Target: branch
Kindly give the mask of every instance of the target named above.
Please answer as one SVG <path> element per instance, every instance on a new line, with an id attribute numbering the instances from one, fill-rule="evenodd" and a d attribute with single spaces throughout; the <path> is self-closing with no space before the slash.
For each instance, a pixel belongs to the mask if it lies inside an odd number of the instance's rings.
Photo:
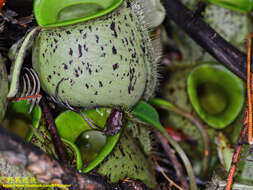
<path id="1" fill-rule="evenodd" d="M 161 144 L 165 152 L 165 153 L 170 159 L 172 163 L 176 173 L 176 175 L 178 179 L 181 183 L 182 188 L 185 189 L 189 189 L 188 186 L 187 181 L 183 174 L 183 170 L 182 166 L 179 162 L 175 154 L 175 153 L 169 145 L 167 139 L 160 134 L 161 133 L 155 132 L 157 138 Z M 180 189 L 179 187 L 178 189 Z"/>
<path id="2" fill-rule="evenodd" d="M 228 175 L 227 180 L 227 184 L 225 190 L 231 190 L 232 188 L 234 176 L 236 171 L 236 167 L 239 160 L 242 147 L 244 139 L 247 135 L 248 129 L 248 113 L 247 106 L 246 106 L 244 111 L 244 115 L 243 124 L 242 126 L 240 135 L 238 137 L 237 144 L 235 148 L 234 147 L 234 152 L 230 169 Z"/>
<path id="3" fill-rule="evenodd" d="M 55 124 L 53 117 L 45 99 L 45 95 L 44 97 L 43 95 L 40 103 L 41 103 L 42 110 L 46 121 L 46 126 L 51 136 L 52 140 L 54 144 L 55 149 L 58 156 L 61 161 L 66 164 L 67 162 L 67 154 L 63 144 L 63 142 L 62 142 Z"/>
<path id="4" fill-rule="evenodd" d="M 54 184 L 71 185 L 70 189 L 80 190 L 78 189 L 87 190 L 94 190 L 98 189 L 105 190 L 113 190 L 114 187 L 106 183 L 101 177 L 85 174 L 78 173 L 77 171 L 65 165 L 61 165 L 58 161 L 50 157 L 45 153 L 38 148 L 30 144 L 25 142 L 20 138 L 14 135 L 6 129 L 0 125 L 0 156 L 4 156 L 11 164 L 17 165 L 23 167 L 28 171 L 32 173 L 40 182 L 48 184 Z"/>
<path id="5" fill-rule="evenodd" d="M 229 43 L 224 39 L 212 28 L 199 17 L 198 14 L 195 14 L 185 6 L 178 0 L 161 0 L 166 10 L 167 17 L 172 20 L 197 43 L 204 49 L 217 59 L 221 63 L 231 71 L 242 79 L 246 81 L 246 61 L 247 59 L 245 54 L 239 50 Z M 166 30 L 170 30 L 167 27 Z"/>

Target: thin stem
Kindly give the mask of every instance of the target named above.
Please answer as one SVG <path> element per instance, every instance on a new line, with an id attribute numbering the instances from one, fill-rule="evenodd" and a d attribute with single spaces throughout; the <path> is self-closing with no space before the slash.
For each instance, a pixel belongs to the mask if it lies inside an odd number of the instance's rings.
<path id="1" fill-rule="evenodd" d="M 253 144 L 252 133 L 252 94 L 251 89 L 252 91 L 251 84 L 252 86 L 251 81 L 252 83 L 251 78 L 251 63 L 251 40 L 253 36 L 253 32 L 252 34 L 248 35 L 247 40 L 247 88 L 248 106 L 248 140 L 249 144 Z"/>
<path id="2" fill-rule="evenodd" d="M 42 98 L 42 95 L 38 94 L 35 95 L 27 96 L 16 98 L 11 99 L 11 101 L 20 101 L 32 99 L 38 98 Z"/>
<path id="3" fill-rule="evenodd" d="M 156 132 L 156 136 L 157 138 L 160 142 L 167 156 L 169 157 L 176 172 L 177 178 L 181 181 L 181 185 L 183 189 L 188 189 L 187 181 L 184 176 L 183 173 L 183 169 L 181 165 L 177 159 L 175 153 L 174 155 L 174 151 L 171 148 L 167 142 L 166 138 L 161 135 L 160 133 Z"/>
<path id="4" fill-rule="evenodd" d="M 44 97 L 42 97 L 41 101 L 41 105 L 44 117 L 45 117 L 46 123 L 47 128 L 51 135 L 54 146 L 57 154 L 59 158 L 62 162 L 66 164 L 68 159 L 67 156 L 67 154 L 64 146 L 62 142 L 57 129 L 52 115 L 50 110 Z"/>
<path id="5" fill-rule="evenodd" d="M 178 155 L 181 159 L 184 165 L 186 170 L 189 177 L 190 187 L 191 190 L 197 190 L 196 178 L 190 161 L 184 151 L 178 143 L 168 134 L 166 130 L 160 123 L 158 114 L 154 108 L 148 104 L 143 102 L 139 102 L 139 104 L 137 104 L 133 111 L 134 115 L 138 118 L 149 124 L 150 124 L 164 136 L 173 148 L 174 148 Z M 153 111 L 154 117 L 155 118 L 150 117 L 150 113 L 152 113 Z M 148 112 L 144 113 L 143 112 L 144 109 L 148 109 Z"/>
<path id="6" fill-rule="evenodd" d="M 179 114 L 186 118 L 194 124 L 197 128 L 199 130 L 204 142 L 204 151 L 203 168 L 203 173 L 206 174 L 208 168 L 210 157 L 210 142 L 208 134 L 206 130 L 200 121 L 189 113 L 184 110 L 181 109 L 177 107 L 175 107 L 174 110 L 174 112 Z M 172 109 L 171 111 L 173 111 Z"/>
<path id="7" fill-rule="evenodd" d="M 161 168 L 161 167 L 158 162 L 155 156 L 153 154 L 152 157 L 155 163 L 158 167 L 160 170 L 162 174 L 170 184 L 171 187 L 173 187 L 173 186 L 180 190 L 185 190 L 182 188 L 178 185 L 165 174 L 165 173 Z"/>
<path id="8" fill-rule="evenodd" d="M 190 188 L 191 190 L 195 190 L 199 189 L 197 187 L 195 175 L 191 164 L 188 158 L 183 150 L 178 143 L 173 140 L 168 134 L 166 131 L 163 133 L 162 133 L 163 135 L 172 146 L 178 154 L 184 164 L 185 167 L 188 175 L 189 177 L 190 184 Z"/>
<path id="9" fill-rule="evenodd" d="M 164 100 L 160 99 L 153 99 L 149 102 L 152 104 L 158 107 L 166 110 L 171 111 L 180 115 L 184 117 L 194 124 L 200 132 L 201 135 L 203 139 L 204 145 L 204 150 L 203 167 L 203 173 L 206 174 L 208 168 L 210 157 L 210 142 L 208 134 L 205 128 L 201 122 L 202 121 L 200 121 L 189 113 Z"/>
<path id="10" fill-rule="evenodd" d="M 248 128 L 248 113 L 247 106 L 244 111 L 244 116 L 243 125 L 241 131 L 241 132 L 238 138 L 236 147 L 235 148 L 233 157 L 227 180 L 227 184 L 225 190 L 231 190 L 233 183 L 233 179 L 235 174 L 237 162 L 239 161 L 240 154 L 242 147 L 243 138 L 246 136 Z"/>

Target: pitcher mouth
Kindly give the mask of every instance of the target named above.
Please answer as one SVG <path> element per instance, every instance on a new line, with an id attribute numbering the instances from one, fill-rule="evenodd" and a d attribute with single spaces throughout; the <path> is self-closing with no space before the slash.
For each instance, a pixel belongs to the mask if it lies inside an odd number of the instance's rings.
<path id="1" fill-rule="evenodd" d="M 123 2 L 123 0 L 106 0 L 108 1 L 102 0 L 63 0 L 55 1 L 41 0 L 34 0 L 34 14 L 37 22 L 40 26 L 45 27 L 57 27 L 70 25 L 89 20 L 103 16 L 111 12 L 120 6 Z"/>
<path id="2" fill-rule="evenodd" d="M 199 116 L 210 126 L 216 128 L 223 128 L 229 125 L 237 116 L 240 112 L 243 106 L 245 98 L 244 99 L 245 88 L 244 83 L 239 78 L 222 66 L 215 63 L 205 63 L 193 69 L 189 75 L 187 81 L 187 89 L 190 101 L 193 107 Z"/>

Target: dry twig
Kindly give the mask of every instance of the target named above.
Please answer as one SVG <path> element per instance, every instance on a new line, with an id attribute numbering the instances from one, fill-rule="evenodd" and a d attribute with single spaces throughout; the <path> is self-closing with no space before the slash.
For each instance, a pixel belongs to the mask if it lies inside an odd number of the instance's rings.
<path id="1" fill-rule="evenodd" d="M 182 108 L 177 107 L 169 102 L 161 99 L 155 98 L 150 101 L 150 103 L 160 108 L 170 111 L 174 112 L 184 117 L 194 124 L 199 131 L 203 139 L 204 145 L 204 149 L 203 168 L 203 174 L 205 175 L 207 171 L 209 163 L 210 157 L 210 142 L 209 137 L 207 131 L 204 126 L 200 120 L 196 118 L 192 115 L 184 110 L 180 109 Z"/>
<path id="2" fill-rule="evenodd" d="M 249 34 L 247 38 L 247 89 L 248 107 L 248 140 L 249 144 L 253 144 L 252 133 L 252 88 L 253 82 L 252 82 L 251 65 L 251 40 L 253 36 L 253 34 Z"/>
<path id="3" fill-rule="evenodd" d="M 233 179 L 235 174 L 236 168 L 237 163 L 238 163 L 242 147 L 243 143 L 244 137 L 246 137 L 248 128 L 248 113 L 247 106 L 244 111 L 244 117 L 243 124 L 240 135 L 238 138 L 236 148 L 235 146 L 234 154 L 233 156 L 231 165 L 228 176 L 227 181 L 226 189 L 224 190 L 231 190 L 233 183 Z"/>
<path id="4" fill-rule="evenodd" d="M 166 175 L 164 171 L 162 169 L 160 170 L 162 174 L 170 184 L 170 188 L 173 187 L 175 187 L 180 190 L 184 190 L 186 188 L 182 188 L 178 185 Z M 156 157 L 153 155 L 152 157 L 155 163 L 158 167 L 158 168 L 162 168 L 161 167 L 157 161 Z"/>
<path id="5" fill-rule="evenodd" d="M 40 103 L 42 108 L 43 114 L 45 118 L 46 122 L 46 126 L 51 135 L 57 155 L 58 155 L 59 159 L 60 160 L 64 163 L 66 164 L 67 162 L 67 154 L 62 141 L 61 140 L 58 132 L 52 115 L 50 110 L 44 97 L 42 97 Z"/>
<path id="6" fill-rule="evenodd" d="M 173 151 L 167 142 L 167 138 L 166 140 L 160 133 L 156 132 L 156 136 L 159 140 L 166 154 L 170 159 L 176 172 L 176 174 L 181 183 L 182 188 L 184 189 L 188 189 L 187 181 L 185 177 L 184 177 L 182 165 L 181 165 L 176 157 L 175 153 Z"/>

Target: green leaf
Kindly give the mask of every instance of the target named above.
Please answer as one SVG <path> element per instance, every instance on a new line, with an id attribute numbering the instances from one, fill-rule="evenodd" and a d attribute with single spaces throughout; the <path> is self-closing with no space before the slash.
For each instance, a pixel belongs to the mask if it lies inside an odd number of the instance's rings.
<path id="1" fill-rule="evenodd" d="M 159 118 L 159 116 L 156 110 L 151 105 L 146 103 L 147 102 L 141 101 L 140 100 L 135 106 L 132 111 L 136 116 L 145 122 L 146 122 L 152 125 L 158 129 L 162 134 L 167 133 L 166 131 L 160 123 Z"/>

